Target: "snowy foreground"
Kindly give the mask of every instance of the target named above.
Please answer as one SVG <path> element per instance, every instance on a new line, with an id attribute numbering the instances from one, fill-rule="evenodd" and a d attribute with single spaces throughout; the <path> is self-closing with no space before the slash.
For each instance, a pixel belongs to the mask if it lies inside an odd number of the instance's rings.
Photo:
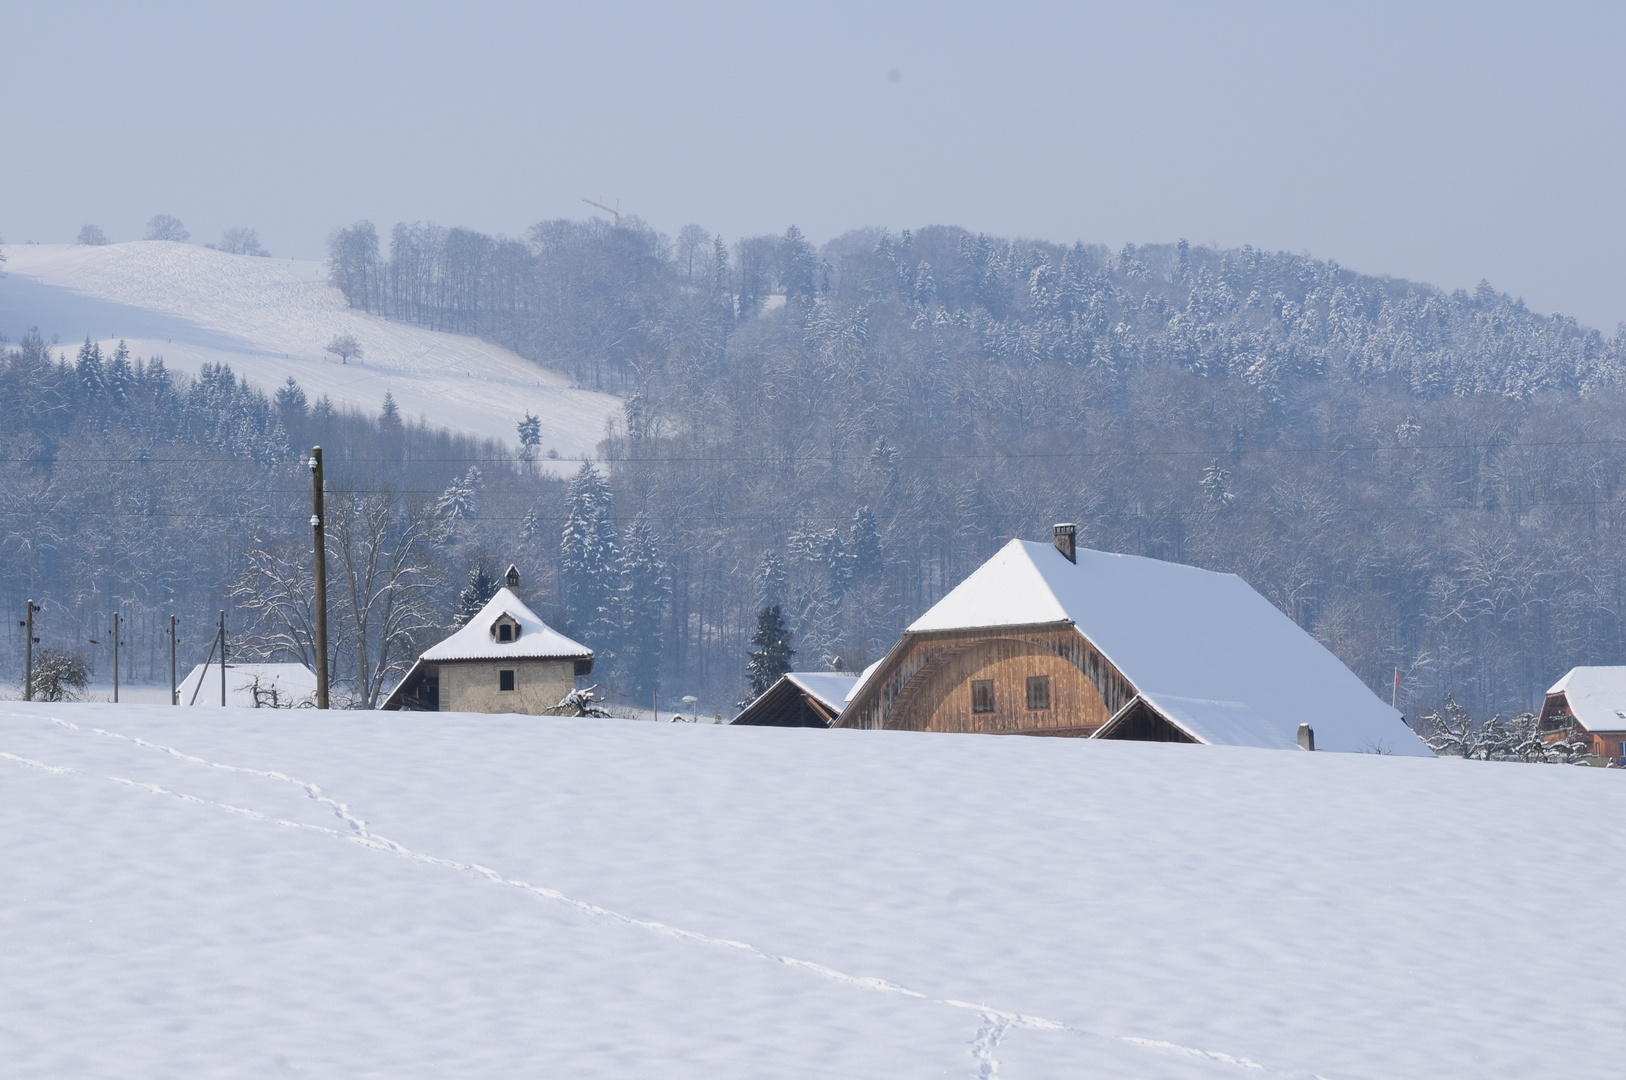
<path id="1" fill-rule="evenodd" d="M 161 355 L 172 370 L 195 372 L 205 363 L 225 363 L 269 393 L 292 375 L 313 401 L 325 392 L 337 403 L 376 413 L 388 391 L 408 418 L 421 416 L 454 430 L 516 443 L 516 425 L 529 411 L 542 418 L 543 450 L 556 449 L 562 459 L 592 456 L 608 416 L 620 414 L 619 398 L 570 388 L 569 380 L 479 339 L 399 324 L 349 309 L 320 262 L 242 256 L 176 242 L 135 242 L 103 246 L 7 244 L 0 286 L 0 331 L 16 341 L 33 325 L 72 353 L 88 335 L 108 352 L 123 338 L 137 357 Z M 365 350 L 361 363 L 342 364 L 323 350 L 334 336 L 352 334 Z M 571 472 L 567 462 L 550 467 Z"/>
<path id="2" fill-rule="evenodd" d="M 6 1076 L 595 1077 L 1619 1077 L 1626 1048 L 1626 986 L 1619 943 L 1626 874 L 1626 775 L 1589 769 L 1153 744 L 456 715 L 340 714 L 0 703 L 0 1055 Z"/>

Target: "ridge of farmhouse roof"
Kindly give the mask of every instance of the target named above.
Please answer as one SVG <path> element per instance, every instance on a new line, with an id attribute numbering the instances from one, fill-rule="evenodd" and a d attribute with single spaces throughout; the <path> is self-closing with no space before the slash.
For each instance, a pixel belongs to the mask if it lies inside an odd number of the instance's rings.
<path id="1" fill-rule="evenodd" d="M 1236 575 L 1147 558 L 1076 548 L 1074 562 L 1051 544 L 1013 540 L 909 626 L 894 655 L 913 637 L 943 632 L 1006 627 L 1072 626 L 1132 684 L 1133 700 L 1119 715 L 1145 704 L 1200 743 L 1296 749 L 1300 723 L 1312 725 L 1317 750 L 1431 755 L 1425 744 L 1403 722 L 1398 712 L 1383 702 L 1334 655 Z M 869 696 L 874 680 L 888 669 L 885 662 L 867 669 L 847 699 L 849 706 Z M 1096 734 L 1107 735 L 1111 721 Z"/>
<path id="2" fill-rule="evenodd" d="M 593 657 L 593 650 L 552 629 L 507 587 L 501 587 L 485 605 L 463 627 L 424 652 L 419 659 L 424 662 L 441 663 L 463 660 L 537 659 L 584 659 Z M 500 640 L 494 629 L 505 616 L 512 622 L 511 640 Z"/>

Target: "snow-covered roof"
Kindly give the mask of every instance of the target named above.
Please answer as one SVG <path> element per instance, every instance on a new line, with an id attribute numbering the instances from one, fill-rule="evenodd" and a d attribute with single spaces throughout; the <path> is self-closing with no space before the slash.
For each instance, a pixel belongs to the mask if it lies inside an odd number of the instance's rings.
<path id="1" fill-rule="evenodd" d="M 1071 622 L 1128 679 L 1150 705 L 1202 743 L 1295 749 L 1299 723 L 1308 722 L 1314 728 L 1317 749 L 1359 752 L 1381 748 L 1391 753 L 1427 756 L 1430 752 L 1400 718 L 1330 652 L 1237 576 L 1162 561 L 1079 548 L 1076 566 L 1051 545 L 1013 540 L 910 626 L 909 633 Z"/>
<path id="2" fill-rule="evenodd" d="M 227 705 L 254 707 L 256 703 L 253 690 L 257 679 L 261 692 L 261 704 L 269 707 L 271 691 L 275 690 L 278 705 L 296 705 L 306 701 L 314 701 L 317 688 L 315 672 L 300 663 L 228 663 L 226 669 Z M 180 705 L 220 706 L 220 666 L 217 661 L 206 665 L 197 665 L 178 686 L 178 701 Z"/>
<path id="3" fill-rule="evenodd" d="M 462 660 L 544 659 L 590 658 L 594 655 L 591 649 L 565 636 L 547 625 L 507 587 L 502 587 L 466 625 L 422 654 L 421 661 L 442 662 Z M 504 614 L 514 621 L 519 631 L 515 639 L 507 642 L 499 641 L 493 629 Z"/>
<path id="4" fill-rule="evenodd" d="M 1548 691 L 1548 695 L 1564 693 L 1570 712 L 1581 725 L 1590 732 L 1626 730 L 1626 666 L 1584 666 L 1573 668 Z"/>
<path id="5" fill-rule="evenodd" d="M 848 699 L 848 694 L 857 682 L 858 676 L 844 672 L 791 672 L 785 676 L 808 694 L 836 713 L 840 712 Z"/>

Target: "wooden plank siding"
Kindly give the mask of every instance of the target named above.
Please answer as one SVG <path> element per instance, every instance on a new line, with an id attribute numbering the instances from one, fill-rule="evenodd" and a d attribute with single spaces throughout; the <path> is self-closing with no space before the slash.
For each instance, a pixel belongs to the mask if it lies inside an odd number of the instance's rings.
<path id="1" fill-rule="evenodd" d="M 838 727 L 951 732 L 1089 736 L 1134 697 L 1137 690 L 1070 622 L 1032 626 L 959 630 L 906 635 L 877 672 L 868 689 L 841 714 Z M 1049 709 L 1028 709 L 1027 680 L 1033 676 L 1049 677 Z M 993 711 L 973 712 L 972 682 L 984 680 L 993 683 Z"/>

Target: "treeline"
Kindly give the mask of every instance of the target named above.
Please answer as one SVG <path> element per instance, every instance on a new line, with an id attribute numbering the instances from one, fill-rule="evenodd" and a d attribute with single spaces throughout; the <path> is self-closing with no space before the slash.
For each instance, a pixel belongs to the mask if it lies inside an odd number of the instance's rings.
<path id="1" fill-rule="evenodd" d="M 514 241 L 428 226 L 397 226 L 387 257 L 366 223 L 334 234 L 334 279 L 354 304 L 396 318 L 484 336 L 627 399 L 624 428 L 605 445 L 618 529 L 641 514 L 667 556 L 663 678 L 714 701 L 737 699 L 758 610 L 782 601 L 802 666 L 873 661 L 909 621 L 1012 535 L 1044 538 L 1054 520 L 1077 520 L 1083 543 L 1238 572 L 1325 642 L 1386 698 L 1397 668 L 1403 710 L 1440 706 L 1448 691 L 1478 712 L 1518 712 L 1571 664 L 1626 662 L 1626 585 L 1620 577 L 1626 340 L 1535 312 L 1487 286 L 1451 293 L 1282 253 L 1172 245 L 1122 248 L 1003 240 L 940 226 L 902 234 L 862 229 L 815 250 L 797 231 L 727 244 L 692 225 L 672 240 L 626 218 L 622 223 L 546 222 Z"/>
<path id="2" fill-rule="evenodd" d="M 168 681 L 168 616 L 181 618 L 181 674 L 205 657 L 219 609 L 228 611 L 228 634 L 235 658 L 309 659 L 310 475 L 305 461 L 311 445 L 323 445 L 328 480 L 334 674 L 349 701 L 370 704 L 420 648 L 452 626 L 471 570 L 520 561 L 539 608 L 556 619 L 558 539 L 566 516 L 564 483 L 514 459 L 505 447 L 404 420 L 388 397 L 376 415 L 336 407 L 324 396 L 312 402 L 292 380 L 268 396 L 224 366 L 206 365 L 197 376 L 174 373 L 158 358 L 134 358 L 121 346 L 108 356 L 94 343 L 58 353 L 32 332 L 15 346 L 0 345 L 0 570 L 8 627 L 1 671 L 12 684 L 21 676 L 23 603 L 30 597 L 45 608 L 35 621 L 41 646 L 83 658 L 101 681 L 111 677 L 111 612 L 124 617 L 122 673 L 126 681 Z M 288 634 L 287 619 L 302 603 L 306 626 Z"/>

